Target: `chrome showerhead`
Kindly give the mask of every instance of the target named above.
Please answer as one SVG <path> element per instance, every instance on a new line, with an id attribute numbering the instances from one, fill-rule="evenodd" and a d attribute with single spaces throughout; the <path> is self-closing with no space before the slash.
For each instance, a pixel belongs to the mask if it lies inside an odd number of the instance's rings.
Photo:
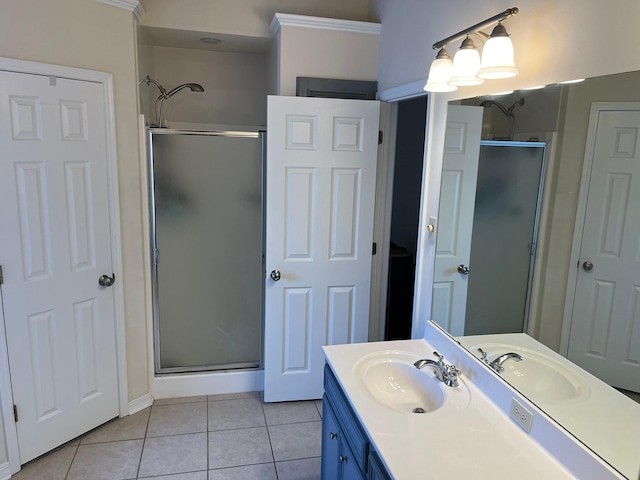
<path id="1" fill-rule="evenodd" d="M 165 98 L 169 98 L 179 91 L 183 89 L 187 88 L 194 92 L 204 92 L 204 88 L 199 84 L 195 83 L 186 83 L 176 87 L 165 94 Z"/>

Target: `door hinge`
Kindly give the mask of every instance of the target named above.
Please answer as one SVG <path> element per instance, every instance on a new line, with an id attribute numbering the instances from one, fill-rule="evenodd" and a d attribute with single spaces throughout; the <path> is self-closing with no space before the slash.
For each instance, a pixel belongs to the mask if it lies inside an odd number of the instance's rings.
<path id="1" fill-rule="evenodd" d="M 17 407 L 14 403 L 13 407 L 14 419 L 14 420 L 17 424 L 18 420 L 18 412 Z"/>
<path id="2" fill-rule="evenodd" d="M 379 129 L 378 142 L 379 145 L 383 143 L 383 132 L 384 131 L 380 130 Z"/>
<path id="3" fill-rule="evenodd" d="M 372 248 L 372 255 L 376 255 L 377 251 L 377 243 L 374 242 Z"/>
<path id="4" fill-rule="evenodd" d="M 3 283 L 3 272 L 1 264 L 0 266 L 0 285 L 4 284 Z"/>

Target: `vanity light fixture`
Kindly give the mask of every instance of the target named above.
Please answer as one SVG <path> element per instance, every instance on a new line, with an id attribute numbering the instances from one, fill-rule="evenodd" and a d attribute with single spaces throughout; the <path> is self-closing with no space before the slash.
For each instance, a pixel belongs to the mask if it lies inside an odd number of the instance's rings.
<path id="1" fill-rule="evenodd" d="M 433 49 L 439 51 L 431 66 L 427 83 L 423 90 L 430 92 L 439 92 L 452 91 L 456 88 L 449 87 L 479 85 L 486 79 L 508 78 L 518 74 L 514 61 L 513 46 L 502 21 L 518 13 L 518 8 L 513 7 L 438 42 L 433 45 Z M 446 49 L 446 45 L 462 38 L 464 39 L 450 66 L 443 60 L 451 61 Z M 482 58 L 469 35 L 475 34 L 487 40 L 483 49 Z M 490 36 L 480 30 L 497 22 L 497 24 Z"/>

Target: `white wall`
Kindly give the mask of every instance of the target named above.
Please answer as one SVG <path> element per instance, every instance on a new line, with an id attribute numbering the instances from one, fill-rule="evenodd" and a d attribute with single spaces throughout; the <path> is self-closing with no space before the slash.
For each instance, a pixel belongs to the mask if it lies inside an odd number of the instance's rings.
<path id="1" fill-rule="evenodd" d="M 613 0 L 606 2 L 598 0 L 530 0 L 521 5 L 519 14 L 503 22 L 511 35 L 516 53 L 516 61 L 520 75 L 512 79 L 488 82 L 479 87 L 459 89 L 458 98 L 515 89 L 527 86 L 543 85 L 576 78 L 591 77 L 640 69 L 640 42 L 635 41 L 640 13 L 640 3 L 636 0 Z M 432 44 L 515 5 L 511 0 L 494 0 L 479 2 L 464 0 L 452 0 L 445 2 L 418 0 L 372 0 L 371 16 L 380 18 L 383 24 L 380 38 L 379 79 L 381 90 L 426 79 L 430 64 L 435 55 Z M 449 50 L 453 55 L 458 44 L 450 46 Z"/>
<path id="2" fill-rule="evenodd" d="M 351 20 L 365 21 L 369 20 L 369 0 L 245 0 L 142 0 L 145 13 L 141 25 L 187 30 L 268 38 L 272 36 L 269 25 L 276 12 Z"/>
<path id="3" fill-rule="evenodd" d="M 357 80 L 375 81 L 377 77 L 378 35 L 370 34 L 289 26 L 282 26 L 280 33 L 280 44 L 279 89 L 280 95 L 294 96 L 296 91 L 296 77 L 300 76 Z"/>
<path id="4" fill-rule="evenodd" d="M 145 65 L 140 65 L 139 75 L 143 79 L 147 74 L 156 80 L 168 90 L 184 83 L 199 83 L 206 90 L 202 93 L 192 92 L 186 89 L 176 94 L 165 102 L 163 119 L 176 122 L 187 122 L 232 125 L 261 126 L 266 124 L 266 71 L 264 54 L 234 53 L 164 47 L 147 47 L 145 55 L 151 58 L 146 67 L 153 70 L 145 71 Z M 144 105 L 144 112 L 147 118 L 153 118 L 153 100 Z M 154 85 L 147 86 L 143 84 L 140 91 L 152 90 L 154 101 L 159 91 Z"/>
<path id="5" fill-rule="evenodd" d="M 113 74 L 119 186 L 120 190 L 121 224 L 124 272 L 126 345 L 128 388 L 129 399 L 133 400 L 149 392 L 146 341 L 146 314 L 143 296 L 144 272 L 142 267 L 141 202 L 137 115 L 137 95 L 135 55 L 135 27 L 132 12 L 94 1 L 80 0 L 58 0 L 51 2 L 36 0 L 3 0 L 0 18 L 0 56 L 32 61 L 70 66 L 107 72 Z M 0 464 L 5 450 L 0 444 Z M 4 437 L 0 435 L 0 443 L 4 443 Z"/>

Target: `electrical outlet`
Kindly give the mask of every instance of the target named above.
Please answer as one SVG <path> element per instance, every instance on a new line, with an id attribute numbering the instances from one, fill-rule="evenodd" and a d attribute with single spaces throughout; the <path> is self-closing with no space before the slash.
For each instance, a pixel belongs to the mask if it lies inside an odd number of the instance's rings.
<path id="1" fill-rule="evenodd" d="M 510 413 L 511 418 L 524 430 L 529 433 L 531 430 L 533 419 L 533 413 L 528 410 L 519 402 L 514 398 L 512 398 Z"/>

